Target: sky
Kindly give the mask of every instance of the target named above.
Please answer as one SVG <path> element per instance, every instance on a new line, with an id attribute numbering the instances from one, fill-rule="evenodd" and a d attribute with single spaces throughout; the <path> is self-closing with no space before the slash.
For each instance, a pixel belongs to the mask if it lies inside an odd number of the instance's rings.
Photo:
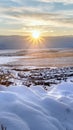
<path id="1" fill-rule="evenodd" d="M 30 34 L 34 29 L 40 30 L 41 34 L 41 35 L 48 36 L 58 36 L 69 35 L 73 35 L 73 0 L 0 0 L 0 35 L 22 35 L 26 36 Z"/>

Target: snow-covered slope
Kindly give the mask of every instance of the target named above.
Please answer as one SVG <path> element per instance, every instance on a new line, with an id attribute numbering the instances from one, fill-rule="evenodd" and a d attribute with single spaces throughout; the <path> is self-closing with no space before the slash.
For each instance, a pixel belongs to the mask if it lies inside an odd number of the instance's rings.
<path id="1" fill-rule="evenodd" d="M 73 82 L 69 82 L 63 82 L 55 87 L 49 90 L 50 91 L 46 91 L 40 86 L 34 86 L 30 88 L 28 88 L 25 86 L 12 86 L 7 88 L 1 86 L 0 89 L 0 125 L 7 128 L 5 129 L 8 130 L 46 130 L 73 130 L 73 92 Z M 1 130 L 3 129 L 0 128 L 0 129 Z"/>

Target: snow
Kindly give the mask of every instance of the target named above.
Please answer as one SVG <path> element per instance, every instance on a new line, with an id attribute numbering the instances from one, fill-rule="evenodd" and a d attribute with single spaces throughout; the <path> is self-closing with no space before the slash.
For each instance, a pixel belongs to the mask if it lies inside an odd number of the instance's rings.
<path id="1" fill-rule="evenodd" d="M 12 57 L 6 57 L 2 56 L 4 57 L 0 57 L 0 64 L 6 64 L 10 62 L 11 62 L 18 60 L 14 57 L 10 58 Z"/>
<path id="2" fill-rule="evenodd" d="M 36 59 L 38 58 L 33 58 L 30 56 L 25 55 L 23 56 L 19 56 L 11 54 L 13 52 L 10 52 L 10 57 L 8 52 L 3 54 L 1 51 L 0 56 L 0 130 L 51 130 L 73 130 L 73 67 L 62 67 L 58 65 L 64 64 L 68 65 L 66 66 L 72 65 L 73 58 L 72 57 L 56 58 L 42 58 Z M 57 65 L 62 68 L 57 68 L 57 66 L 55 65 Z M 50 68 L 46 68 L 47 65 Z M 6 85 L 7 86 L 2 86 L 2 85 Z M 3 65 L 7 64 L 6 65 L 6 66 Z M 3 127 L 4 129 L 1 128 Z"/>
<path id="3" fill-rule="evenodd" d="M 30 57 L 26 56 L 0 56 L 0 65 L 3 64 L 11 63 L 16 62 L 23 58 L 28 59 Z"/>
<path id="4" fill-rule="evenodd" d="M 1 124 L 8 129 L 5 130 L 43 130 L 73 130 L 73 92 L 73 82 L 70 82 L 70 79 L 68 82 L 64 82 L 64 81 L 60 84 L 57 85 L 53 87 L 48 91 L 44 90 L 41 86 L 33 86 L 29 88 L 25 86 L 11 86 L 7 88 L 4 86 L 0 86 L 0 126 Z"/>

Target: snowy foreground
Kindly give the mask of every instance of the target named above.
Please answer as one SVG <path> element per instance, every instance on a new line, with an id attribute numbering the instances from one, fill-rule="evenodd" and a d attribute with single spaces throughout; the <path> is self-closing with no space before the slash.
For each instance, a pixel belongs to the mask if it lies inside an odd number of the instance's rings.
<path id="1" fill-rule="evenodd" d="M 51 90 L 47 91 L 45 90 L 40 86 L 34 86 L 30 87 L 22 86 L 12 86 L 8 87 L 8 88 L 4 86 L 0 86 L 0 124 L 1 126 L 0 130 L 73 130 L 73 78 L 72 78 L 66 82 L 64 81 L 62 81 L 62 83 L 55 86 L 49 89 Z M 72 82 L 69 81 L 71 80 Z"/>
<path id="2" fill-rule="evenodd" d="M 22 51 L 8 52 L 8 53 L 4 51 L 3 54 L 0 50 L 0 130 L 73 130 L 73 67 L 70 66 L 73 66 L 73 49 L 72 51 L 64 50 L 55 50 L 44 51 L 44 54 L 43 51 L 31 53 L 28 54 L 30 55 L 26 55 L 26 51 Z"/>

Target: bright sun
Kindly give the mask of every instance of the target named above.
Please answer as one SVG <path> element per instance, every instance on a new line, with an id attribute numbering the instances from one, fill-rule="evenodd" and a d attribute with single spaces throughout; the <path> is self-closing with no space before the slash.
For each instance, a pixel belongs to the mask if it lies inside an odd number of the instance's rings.
<path id="1" fill-rule="evenodd" d="M 32 33 L 32 37 L 35 39 L 38 39 L 40 36 L 40 31 L 36 30 L 35 29 Z"/>
<path id="2" fill-rule="evenodd" d="M 44 39 L 42 35 L 42 33 L 39 29 L 35 29 L 33 30 L 32 30 L 29 36 L 28 38 L 27 36 L 27 39 L 31 44 L 32 47 L 30 48 L 39 48 L 41 45 L 41 48 L 44 44 L 43 45 L 44 41 L 43 43 Z"/>

